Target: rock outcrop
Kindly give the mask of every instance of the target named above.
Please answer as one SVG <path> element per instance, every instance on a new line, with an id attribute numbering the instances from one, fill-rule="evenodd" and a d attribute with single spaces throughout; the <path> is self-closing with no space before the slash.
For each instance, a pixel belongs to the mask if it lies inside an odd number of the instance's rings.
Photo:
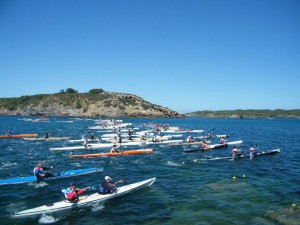
<path id="1" fill-rule="evenodd" d="M 0 98 L 0 115 L 26 115 L 43 114 L 49 116 L 73 116 L 96 117 L 173 117 L 184 117 L 177 112 L 168 108 L 150 103 L 135 95 L 131 94 L 108 92 L 104 91 L 100 93 L 62 93 L 27 96 L 22 96 L 18 98 Z"/>

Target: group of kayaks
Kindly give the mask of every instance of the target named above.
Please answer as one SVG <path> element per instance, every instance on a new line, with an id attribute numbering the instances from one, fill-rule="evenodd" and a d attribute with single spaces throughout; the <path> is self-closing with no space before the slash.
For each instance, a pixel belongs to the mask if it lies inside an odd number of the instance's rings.
<path id="1" fill-rule="evenodd" d="M 70 202 L 67 200 L 63 200 L 58 202 L 47 204 L 37 207 L 17 212 L 13 215 L 17 218 L 21 217 L 32 216 L 64 210 L 102 201 L 120 196 L 126 194 L 144 187 L 151 186 L 156 180 L 155 177 L 134 183 L 118 187 L 113 193 L 106 194 L 92 193 L 80 196 L 76 202 Z M 154 152 L 153 148 L 144 149 L 128 150 L 118 152 L 108 152 L 88 154 L 70 155 L 69 158 L 89 158 L 104 157 L 128 155 L 149 154 Z M 82 169 L 63 171 L 59 173 L 53 174 L 53 176 L 45 178 L 45 180 L 49 180 L 82 175 L 97 172 L 103 171 L 103 168 L 85 168 L 87 169 Z M 222 144 L 209 144 L 204 148 L 200 148 L 185 150 L 182 152 L 189 153 L 225 148 L 231 145 L 240 145 L 244 142 L 240 140 L 238 141 L 229 142 Z M 63 137 L 57 138 L 53 137 L 45 138 L 39 138 L 37 134 L 18 134 L 14 135 L 2 135 L 0 138 L 23 138 L 26 140 L 65 140 L 71 137 Z M 91 149 L 95 149 L 105 147 L 112 147 L 112 143 L 96 143 L 94 144 L 89 144 L 86 146 L 70 146 L 66 147 L 50 148 L 50 150 L 68 150 Z M 0 180 L 0 185 L 18 184 L 23 183 L 36 182 L 36 176 L 28 176 L 26 177 L 21 177 L 9 178 Z M 183 140 L 163 140 L 165 141 L 149 142 L 145 141 L 145 144 L 154 144 L 169 143 L 175 145 L 200 145 L 202 142 L 183 143 Z M 280 152 L 279 148 L 274 150 L 257 153 L 255 156 L 271 155 Z M 213 158 L 200 159 L 203 160 L 231 160 L 233 157 L 217 157 Z M 234 157 L 238 159 L 247 158 L 251 155 L 241 155 Z M 136 145 L 130 142 L 124 142 L 121 146 L 132 145 Z M 192 132 L 203 132 L 203 130 L 193 130 Z M 172 130 L 167 132 L 172 133 Z M 137 145 L 141 143 L 136 142 Z M 182 131 L 183 133 L 187 131 Z M 207 141 L 208 144 L 210 141 Z"/>
<path id="2" fill-rule="evenodd" d="M 123 195 L 139 189 L 143 187 L 150 186 L 155 182 L 156 178 L 153 178 L 142 181 L 118 187 L 114 192 L 106 194 L 93 193 L 85 195 L 79 197 L 78 201 L 74 202 L 70 202 L 67 200 L 60 201 L 55 203 L 52 203 L 37 207 L 17 212 L 14 215 L 15 218 L 22 217 L 39 215 L 45 213 L 50 213 L 80 206 L 82 206 L 93 203 L 103 201 Z M 103 171 L 103 168 L 88 168 L 86 169 L 81 169 L 65 171 L 59 173 L 53 174 L 55 175 L 44 179 L 49 180 L 61 178 L 65 178 Z M 36 178 L 33 176 L 29 176 L 25 177 L 21 177 L 11 178 L 0 180 L 0 185 L 19 184 L 24 183 L 35 182 Z"/>

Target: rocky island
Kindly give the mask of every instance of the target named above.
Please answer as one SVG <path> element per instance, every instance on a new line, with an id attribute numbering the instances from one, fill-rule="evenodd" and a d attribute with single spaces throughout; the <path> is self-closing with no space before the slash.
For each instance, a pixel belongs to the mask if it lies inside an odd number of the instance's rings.
<path id="1" fill-rule="evenodd" d="M 23 96 L 15 98 L 0 98 L 0 115 L 34 115 L 41 114 L 49 116 L 71 116 L 94 117 L 155 117 L 162 117 L 171 118 L 182 117 L 184 116 L 175 111 L 146 101 L 138 96 L 131 94 L 118 93 L 105 91 L 102 89 L 93 89 L 86 93 L 78 93 L 75 89 L 69 88 L 65 90 L 61 90 L 59 93 L 51 94 L 41 94 L 29 96 Z"/>

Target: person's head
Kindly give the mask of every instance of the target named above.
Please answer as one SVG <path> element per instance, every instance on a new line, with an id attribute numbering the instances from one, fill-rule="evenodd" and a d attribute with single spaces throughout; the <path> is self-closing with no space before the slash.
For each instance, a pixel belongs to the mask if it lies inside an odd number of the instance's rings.
<path id="1" fill-rule="evenodd" d="M 40 166 L 43 166 L 43 162 L 39 162 L 38 165 L 38 166 L 42 167 Z"/>
<path id="2" fill-rule="evenodd" d="M 69 188 L 71 189 L 75 189 L 76 186 L 75 183 L 71 182 L 70 184 L 69 182 Z"/>
<path id="3" fill-rule="evenodd" d="M 111 178 L 109 176 L 105 176 L 105 181 L 111 181 Z"/>

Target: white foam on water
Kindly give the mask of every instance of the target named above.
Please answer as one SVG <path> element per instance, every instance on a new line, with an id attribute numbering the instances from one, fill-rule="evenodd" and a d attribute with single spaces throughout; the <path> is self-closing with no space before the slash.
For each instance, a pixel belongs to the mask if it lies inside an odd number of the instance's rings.
<path id="1" fill-rule="evenodd" d="M 1 167 L 0 168 L 10 167 L 18 165 L 16 162 L 12 163 L 8 161 L 9 162 L 3 162 L 1 163 Z"/>
<path id="2" fill-rule="evenodd" d="M 41 218 L 39 219 L 38 223 L 43 224 L 49 224 L 54 223 L 60 220 L 60 217 L 56 218 L 52 216 L 48 215 L 42 214 Z"/>
<path id="3" fill-rule="evenodd" d="M 167 161 L 166 165 L 170 166 L 174 166 L 179 167 L 177 166 L 182 166 L 182 164 L 171 162 L 172 161 Z"/>
<path id="4" fill-rule="evenodd" d="M 104 202 L 99 202 L 97 203 L 92 205 L 91 211 L 96 212 L 96 211 L 100 211 L 105 208 L 104 206 Z"/>

